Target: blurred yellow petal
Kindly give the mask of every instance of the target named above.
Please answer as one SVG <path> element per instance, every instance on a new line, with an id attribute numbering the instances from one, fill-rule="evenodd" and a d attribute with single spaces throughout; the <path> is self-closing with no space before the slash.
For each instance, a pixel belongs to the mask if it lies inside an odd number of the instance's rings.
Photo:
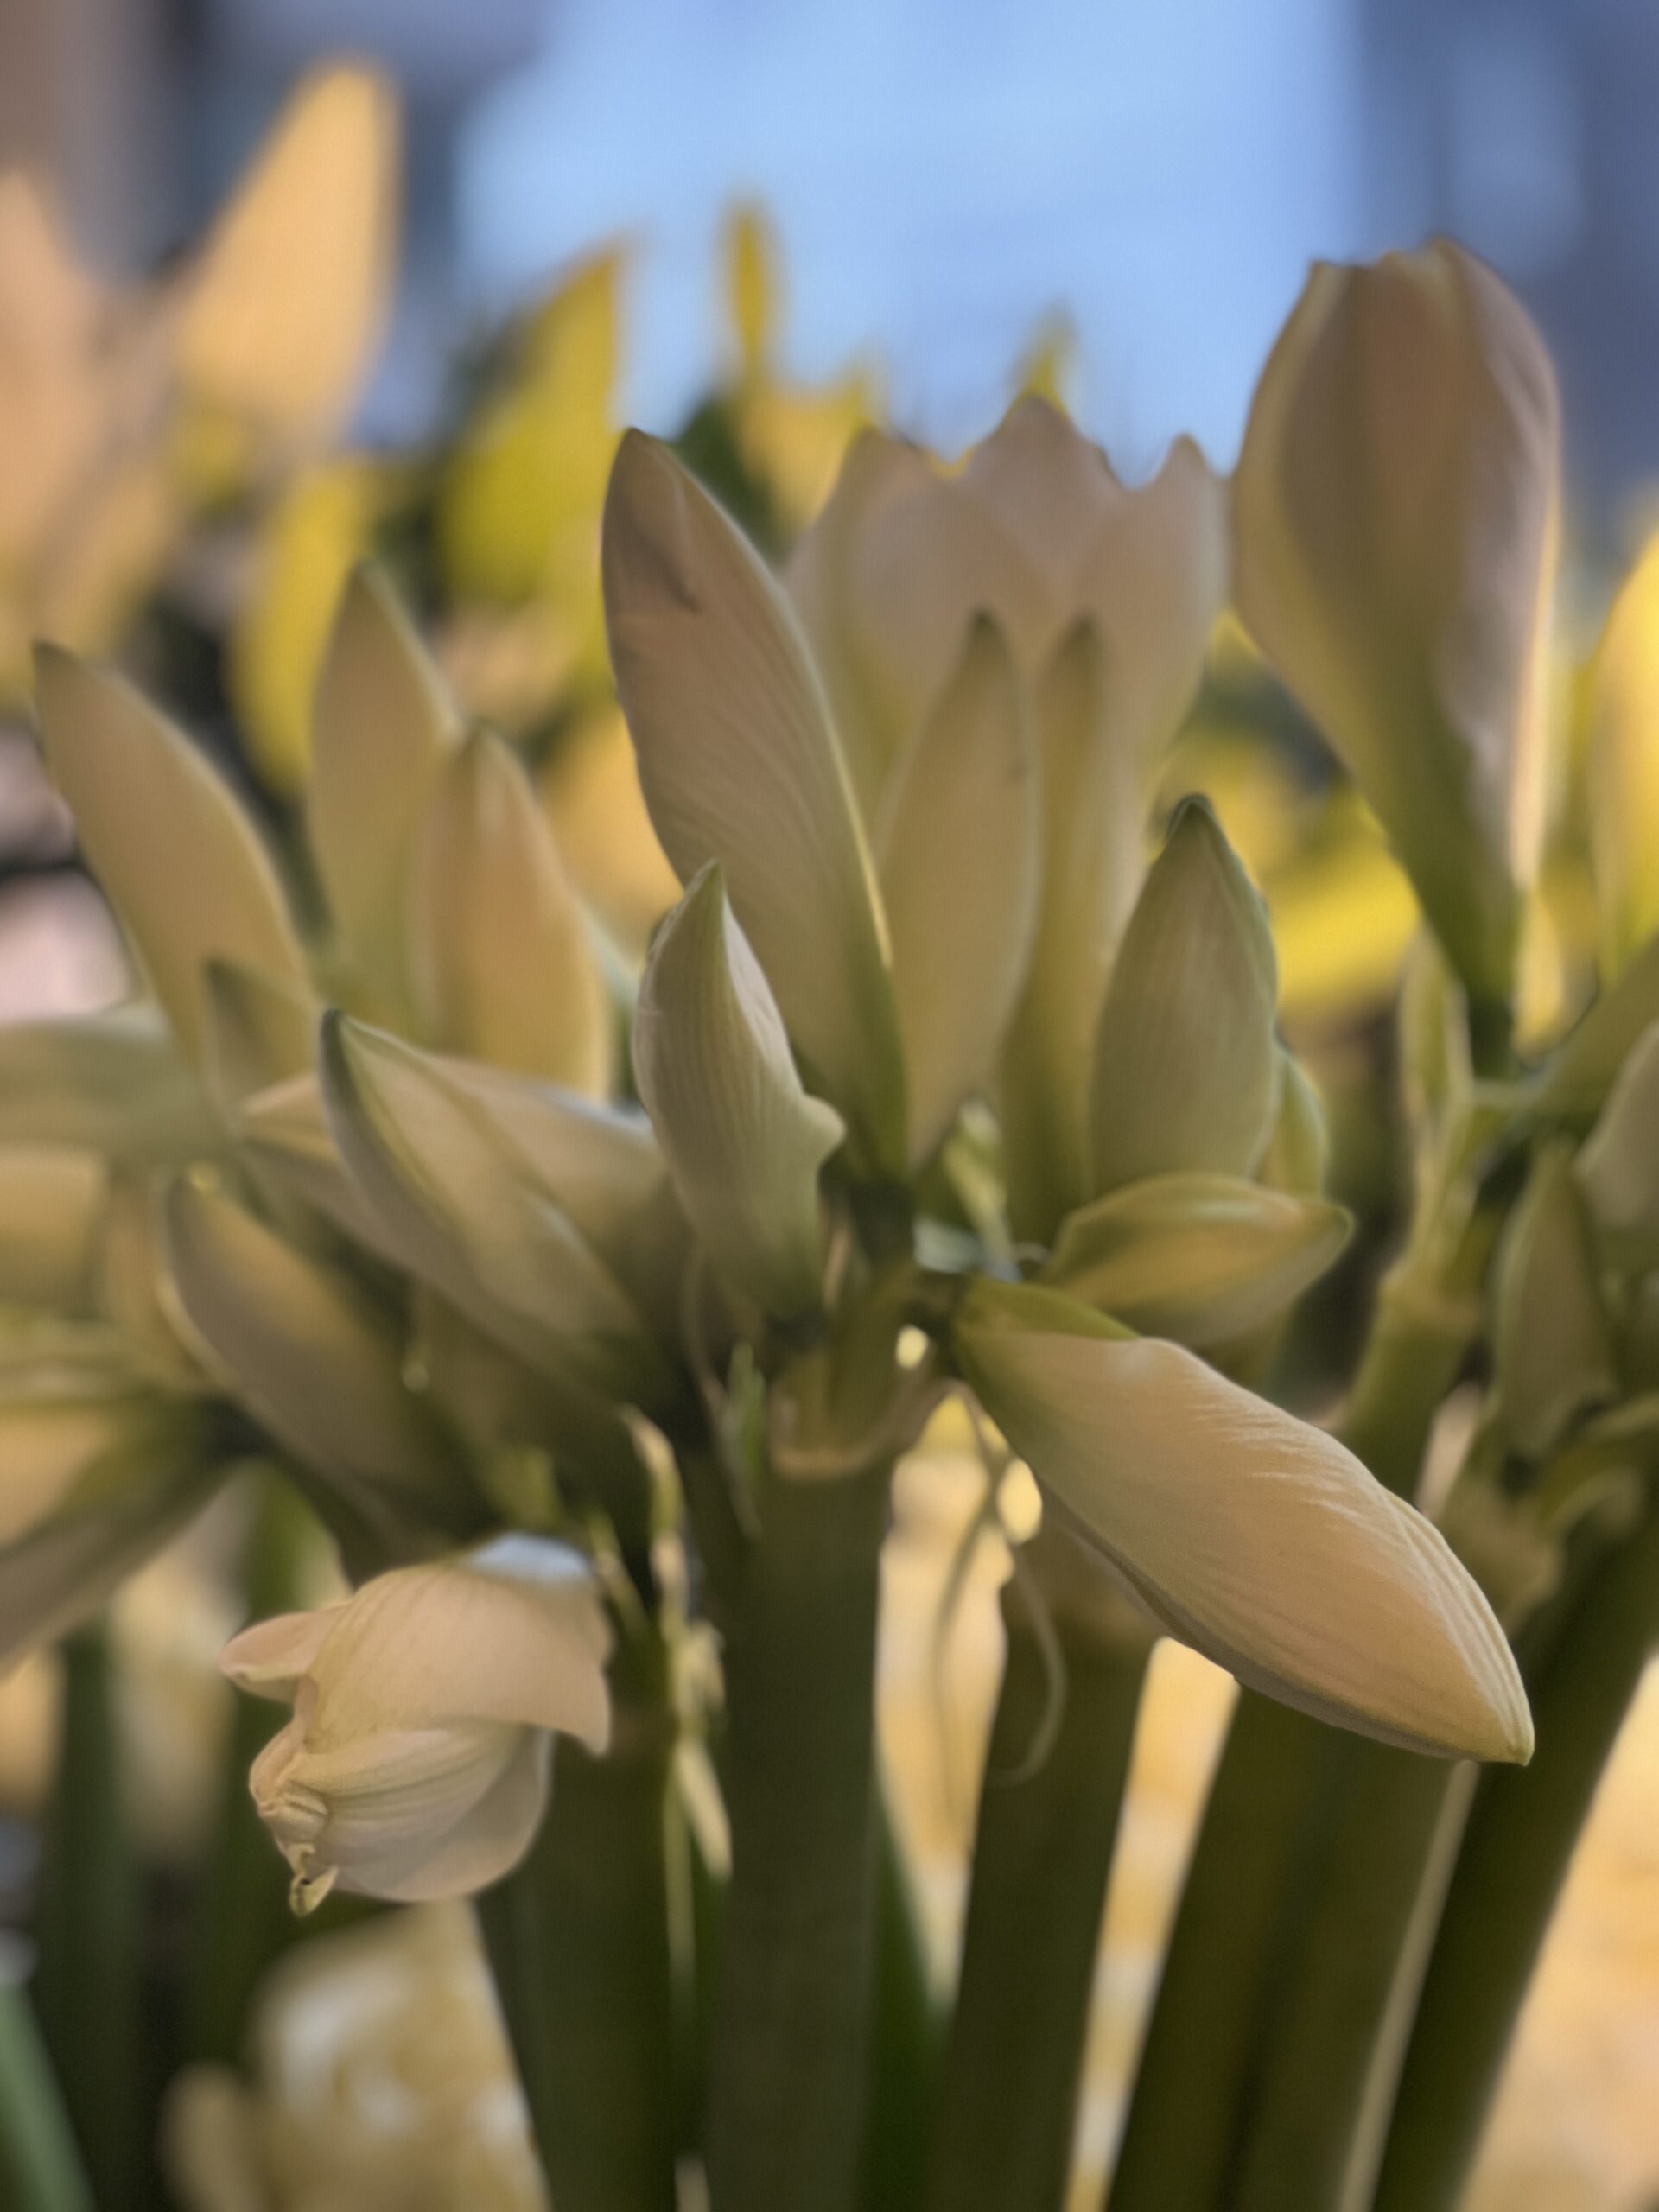
<path id="1" fill-rule="evenodd" d="M 1600 925 L 1603 974 L 1610 981 L 1659 927 L 1659 541 L 1653 542 L 1624 583 L 1609 616 L 1594 664 L 1592 747 L 1590 764 L 1591 831 Z"/>

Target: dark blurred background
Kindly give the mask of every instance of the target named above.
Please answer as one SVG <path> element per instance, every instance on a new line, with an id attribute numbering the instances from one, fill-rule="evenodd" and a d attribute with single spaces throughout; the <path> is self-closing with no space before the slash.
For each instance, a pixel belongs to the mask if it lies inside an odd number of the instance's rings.
<path id="1" fill-rule="evenodd" d="M 865 351 L 880 353 L 899 421 L 949 446 L 980 431 L 1003 400 L 1010 366 L 1038 318 L 1062 309 L 1076 327 L 1078 412 L 1132 469 L 1184 427 L 1230 461 L 1253 374 L 1313 256 L 1354 257 L 1445 228 L 1489 256 L 1535 308 L 1562 367 L 1580 526 L 1605 543 L 1625 537 L 1632 496 L 1659 462 L 1659 9 L 1608 0 L 1031 0 L 1017 10 L 976 0 L 0 0 L 0 162 L 24 158 L 52 171 L 86 250 L 117 267 L 145 264 L 188 233 L 215 201 L 296 72 L 320 54 L 356 49 L 389 67 L 410 104 L 409 250 L 394 340 L 365 407 L 369 435 L 416 431 L 432 406 L 457 337 L 568 257 L 619 229 L 636 240 L 627 411 L 652 425 L 675 421 L 707 375 L 715 337 L 708 263 L 721 211 L 741 192 L 770 205 L 788 256 L 791 365 L 816 376 Z"/>

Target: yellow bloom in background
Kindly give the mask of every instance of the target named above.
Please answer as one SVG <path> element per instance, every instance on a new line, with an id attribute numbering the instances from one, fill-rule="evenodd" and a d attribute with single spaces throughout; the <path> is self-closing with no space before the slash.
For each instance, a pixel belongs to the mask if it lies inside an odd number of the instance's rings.
<path id="1" fill-rule="evenodd" d="M 220 1665 L 239 1688 L 293 1705 L 293 1717 L 257 1759 L 251 1778 L 256 1805 L 293 1869 L 296 1906 L 315 1906 L 334 1887 L 406 1902 L 470 1894 L 509 1872 L 531 1844 L 547 1801 L 550 1732 L 570 1733 L 594 1752 L 604 1750 L 610 1723 L 604 1668 L 611 1640 L 603 1609 L 584 1562 L 567 1548 L 528 1537 L 505 1537 L 473 1554 L 373 1578 L 340 1605 L 259 1623 L 227 1645 Z"/>

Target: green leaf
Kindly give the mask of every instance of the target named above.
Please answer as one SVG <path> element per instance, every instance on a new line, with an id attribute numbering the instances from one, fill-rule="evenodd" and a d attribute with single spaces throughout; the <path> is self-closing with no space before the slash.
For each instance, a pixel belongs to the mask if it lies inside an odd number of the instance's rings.
<path id="1" fill-rule="evenodd" d="M 1276 1114 L 1280 1059 L 1274 1029 L 1277 970 L 1265 910 L 1206 804 L 1192 799 L 1180 808 L 1123 935 L 1094 1043 L 1093 1181 L 1102 1192 L 1144 1177 L 1182 1169 L 1248 1175 L 1261 1158 Z"/>
<path id="2" fill-rule="evenodd" d="M 303 991 L 307 967 L 270 859 L 229 787 L 204 755 L 123 678 L 52 646 L 41 646 L 36 656 L 37 703 L 48 768 L 72 810 L 87 863 L 131 937 L 187 1056 L 200 1060 L 203 1033 L 203 970 L 210 959 L 233 961 Z"/>
<path id="3" fill-rule="evenodd" d="M 738 531 L 662 446 L 631 432 L 619 451 L 606 509 L 602 566 L 612 655 L 652 819 L 671 862 L 687 883 L 711 860 L 724 868 L 733 911 L 766 975 L 791 1038 L 824 1096 L 838 1107 L 876 1163 L 897 1173 L 906 1154 L 903 1058 L 878 892 L 848 774 L 817 674 L 782 594 Z"/>
<path id="4" fill-rule="evenodd" d="M 766 1312 L 786 1317 L 814 1310 L 821 1300 L 824 1243 L 817 1172 L 845 1134 L 839 1114 L 804 1091 L 791 1058 L 781 1017 L 755 957 L 728 905 L 721 871 L 712 865 L 700 873 L 652 944 L 636 1012 L 633 1055 L 639 1086 L 688 1216 L 718 1268 Z"/>
<path id="5" fill-rule="evenodd" d="M 1107 1311 L 1141 1334 L 1166 1338 L 1200 1350 L 1224 1344 L 1272 1324 L 1331 1265 L 1346 1242 L 1352 1224 L 1337 1205 L 1298 1198 L 1226 1175 L 1176 1173 L 1133 1182 L 1066 1218 L 1044 1274 L 1078 1301 Z"/>
<path id="6" fill-rule="evenodd" d="M 1432 1523 L 1380 1485 L 1338 1440 L 1241 1389 L 1175 1344 L 1105 1335 L 1094 1315 L 1056 1296 L 980 1281 L 963 1302 L 953 1336 L 958 1359 L 982 1405 L 1033 1470 L 1049 1499 L 1166 1629 L 1255 1688 L 1307 1713 L 1402 1747 L 1447 1756 L 1524 1760 L 1531 1751 L 1531 1726 L 1515 1660 L 1486 1600 Z"/>

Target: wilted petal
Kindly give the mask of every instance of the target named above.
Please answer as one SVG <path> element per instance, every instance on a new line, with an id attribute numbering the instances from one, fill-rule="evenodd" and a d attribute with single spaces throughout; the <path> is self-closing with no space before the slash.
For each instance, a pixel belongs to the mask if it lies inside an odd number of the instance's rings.
<path id="1" fill-rule="evenodd" d="M 1114 966 L 1095 1042 L 1092 1166 L 1096 1189 L 1180 1169 L 1247 1175 L 1257 1163 L 1269 1135 L 1277 1105 L 1278 1049 L 1274 1033 L 1276 966 L 1263 906 L 1205 804 L 1191 800 L 1182 805 L 1128 923 Z"/>
<path id="2" fill-rule="evenodd" d="M 335 67 L 313 74 L 294 95 L 184 280 L 185 301 L 179 337 L 181 372 L 192 398 L 287 448 L 320 442 L 337 426 L 369 365 L 390 296 L 397 227 L 398 124 L 394 94 L 384 79 L 365 68 Z"/>
<path id="3" fill-rule="evenodd" d="M 1343 1208 L 1315 1200 L 1305 1200 L 1226 1175 L 1173 1173 L 1131 1183 L 1069 1217 L 1063 1224 L 1044 1276 L 1078 1301 L 1109 1313 L 1143 1335 L 1166 1338 L 1199 1349 L 1227 1344 L 1271 1324 L 1331 1265 L 1346 1242 L 1352 1224 Z"/>
<path id="4" fill-rule="evenodd" d="M 434 1039 L 443 1049 L 601 1095 L 607 1089 L 615 1051 L 612 1012 L 592 935 L 524 770 L 500 738 L 475 732 L 438 779 L 419 832 L 410 894 L 410 951 L 416 1002 Z"/>
<path id="5" fill-rule="evenodd" d="M 1432 1523 L 1380 1484 L 1337 1440 L 1243 1390 L 1175 1344 L 1128 1338 L 1054 1294 L 981 1284 L 965 1302 L 955 1334 L 959 1357 L 977 1395 L 1055 1503 L 1166 1627 L 1253 1688 L 1306 1713 L 1401 1746 L 1441 1755 L 1525 1761 L 1533 1747 L 1530 1719 L 1515 1660 L 1485 1599 Z"/>
<path id="6" fill-rule="evenodd" d="M 975 625 L 957 671 L 899 762 L 887 796 L 879 850 L 906 1065 L 912 1164 L 931 1157 L 964 1100 L 986 1086 L 1024 978 L 1036 918 L 1041 864 L 1040 793 L 1019 673 L 999 630 L 987 619 Z"/>
<path id="7" fill-rule="evenodd" d="M 1318 265 L 1270 357 L 1255 396 L 1234 483 L 1237 604 L 1255 636 L 1355 776 L 1397 847 L 1440 939 L 1474 996 L 1502 1001 L 1510 995 L 1523 887 L 1535 861 L 1541 802 L 1541 655 L 1555 532 L 1559 428 L 1554 377 L 1541 342 L 1521 307 L 1490 269 L 1444 241 L 1360 268 Z"/>
<path id="8" fill-rule="evenodd" d="M 41 647 L 36 655 L 36 696 L 48 765 L 74 816 L 80 843 L 92 873 L 134 941 L 186 1053 L 200 1058 L 203 1025 L 202 972 L 211 958 L 237 963 L 303 992 L 308 987 L 305 964 L 270 859 L 228 787 L 204 755 L 123 678 L 54 648 Z"/>
<path id="9" fill-rule="evenodd" d="M 1074 629 L 1048 664 L 1038 688 L 1036 716 L 1042 799 L 1042 874 L 1038 922 L 1026 983 L 1005 1052 L 999 1098 L 1007 1157 L 1010 1211 L 1016 1235 L 1046 1242 L 1060 1217 L 1091 1196 L 1089 1132 L 1096 1036 L 1112 957 L 1140 884 L 1142 811 L 1135 760 L 1107 741 L 1106 671 L 1099 632 L 1086 621 Z"/>
<path id="10" fill-rule="evenodd" d="M 344 938 L 371 970 L 401 991 L 408 985 L 404 959 L 410 871 L 416 833 L 433 784 L 459 735 L 458 718 L 404 609 L 382 572 L 370 565 L 355 571 L 342 598 L 316 687 L 306 826 L 331 915 Z"/>
<path id="11" fill-rule="evenodd" d="M 166 1251 L 173 1284 L 190 1327 L 256 1415 L 308 1464 L 342 1484 L 352 1503 L 391 1529 L 405 1516 L 416 1526 L 465 1533 L 476 1525 L 481 1510 L 454 1443 L 404 1382 L 400 1342 L 392 1328 L 346 1276 L 303 1255 L 221 1191 L 182 1179 L 168 1192 L 164 1214 Z"/>
<path id="12" fill-rule="evenodd" d="M 734 912 L 759 958 L 795 1044 L 824 1095 L 839 1108 L 878 1164 L 900 1168 L 905 1139 L 902 1054 L 877 893 L 852 791 L 817 676 L 783 596 L 736 529 L 664 448 L 631 433 L 619 452 L 605 513 L 604 580 L 613 658 L 653 823 L 671 862 L 687 883 L 711 860 L 723 866 Z"/>
<path id="13" fill-rule="evenodd" d="M 766 1312 L 786 1316 L 810 1311 L 820 1301 L 824 1249 L 817 1171 L 843 1138 L 843 1125 L 834 1109 L 805 1093 L 793 1064 L 781 1016 L 754 956 L 728 906 L 721 872 L 704 869 L 657 935 L 642 982 L 633 1033 L 638 1084 L 687 1214 L 717 1266 Z"/>

